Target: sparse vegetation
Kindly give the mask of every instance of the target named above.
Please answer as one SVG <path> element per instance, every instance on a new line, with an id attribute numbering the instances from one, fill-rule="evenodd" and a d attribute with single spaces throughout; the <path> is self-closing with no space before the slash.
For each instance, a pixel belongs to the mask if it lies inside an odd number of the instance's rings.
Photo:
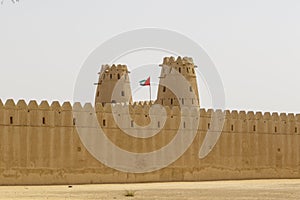
<path id="1" fill-rule="evenodd" d="M 127 197 L 134 197 L 136 192 L 137 191 L 130 190 L 126 190 L 124 196 Z"/>

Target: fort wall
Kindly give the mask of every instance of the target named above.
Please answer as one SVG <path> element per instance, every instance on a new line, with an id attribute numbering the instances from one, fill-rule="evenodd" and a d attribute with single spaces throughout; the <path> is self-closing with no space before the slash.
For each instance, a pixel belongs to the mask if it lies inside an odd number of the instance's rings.
<path id="1" fill-rule="evenodd" d="M 224 111 L 225 123 L 219 140 L 209 155 L 203 159 L 198 158 L 199 151 L 208 130 L 215 131 L 210 123 L 212 114 L 219 111 L 200 109 L 200 125 L 193 143 L 179 159 L 164 169 L 149 173 L 135 174 L 121 172 L 110 168 L 95 159 L 86 149 L 81 142 L 77 132 L 76 126 L 88 126 L 84 123 L 80 124 L 78 120 L 73 116 L 73 110 L 83 112 L 88 121 L 93 106 L 90 104 L 82 105 L 78 103 L 72 105 L 68 102 L 61 104 L 57 102 L 49 103 L 44 101 L 39 104 L 35 101 L 26 102 L 21 100 L 16 103 L 12 100 L 7 100 L 4 104 L 0 99 L 0 185 L 47 184 L 75 184 L 98 183 L 118 183 L 172 181 L 190 181 L 213 180 L 275 178 L 300 178 L 300 115 L 280 113 L 269 113 L 237 111 Z M 122 148 L 134 152 L 147 152 L 156 150 L 169 143 L 175 135 L 179 125 L 181 116 L 180 108 L 176 106 L 165 107 L 168 117 L 163 129 L 156 135 L 150 138 L 135 138 L 123 133 L 115 123 L 112 112 L 111 104 L 96 104 L 96 112 L 99 122 L 109 139 Z M 153 102 L 141 102 L 129 105 L 130 115 L 137 124 L 143 125 L 150 122 L 149 110 Z M 91 129 L 95 129 L 96 125 L 89 125 Z M 188 128 L 191 121 L 186 122 Z M 111 151 L 106 153 L 111 155 Z"/>

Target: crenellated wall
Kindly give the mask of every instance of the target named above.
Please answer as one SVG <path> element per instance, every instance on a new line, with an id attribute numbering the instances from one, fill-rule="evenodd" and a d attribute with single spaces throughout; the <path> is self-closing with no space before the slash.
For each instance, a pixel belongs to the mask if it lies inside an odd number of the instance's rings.
<path id="1" fill-rule="evenodd" d="M 224 111 L 225 122 L 221 136 L 216 145 L 208 156 L 199 160 L 198 153 L 209 128 L 214 133 L 214 128 L 211 124 L 211 116 L 219 111 L 200 109 L 200 125 L 195 139 L 190 147 L 176 162 L 165 168 L 151 173 L 135 174 L 121 172 L 107 167 L 92 157 L 82 144 L 79 138 L 76 127 L 87 126 L 73 116 L 73 110 L 83 112 L 87 119 L 94 107 L 90 104 L 82 105 L 78 103 L 72 105 L 68 102 L 61 104 L 57 102 L 49 103 L 44 101 L 39 104 L 35 101 L 26 102 L 21 100 L 16 103 L 12 100 L 7 100 L 4 105 L 0 99 L 0 185 L 45 184 L 63 184 L 143 182 L 160 181 L 188 181 L 240 179 L 275 178 L 300 178 L 300 114 L 269 113 L 237 111 Z M 116 124 L 113 117 L 111 104 L 96 104 L 96 112 L 99 122 L 108 138 L 123 149 L 134 152 L 147 152 L 159 149 L 170 142 L 175 135 L 180 123 L 181 113 L 178 106 L 164 107 L 168 117 L 163 129 L 153 137 L 147 138 L 135 138 L 123 133 Z M 135 123 L 142 126 L 150 123 L 149 110 L 154 102 L 140 102 L 129 105 L 129 114 Z M 191 121 L 186 121 L 188 129 Z M 135 128 L 128 124 L 128 129 Z M 159 115 L 159 111 L 153 115 Z M 96 128 L 92 124 L 90 128 Z M 154 126 L 159 124 L 154 122 Z"/>

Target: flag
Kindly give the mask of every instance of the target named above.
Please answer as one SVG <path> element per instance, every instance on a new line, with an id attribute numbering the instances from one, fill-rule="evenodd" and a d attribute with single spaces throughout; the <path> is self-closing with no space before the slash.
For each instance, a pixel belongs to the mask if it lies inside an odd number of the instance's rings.
<path id="1" fill-rule="evenodd" d="M 145 80 L 143 80 L 139 81 L 140 86 L 150 86 L 150 77 L 149 77 Z"/>

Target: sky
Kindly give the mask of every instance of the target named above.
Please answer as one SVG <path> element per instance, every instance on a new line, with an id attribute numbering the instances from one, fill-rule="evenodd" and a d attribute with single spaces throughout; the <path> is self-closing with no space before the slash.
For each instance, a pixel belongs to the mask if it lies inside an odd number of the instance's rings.
<path id="1" fill-rule="evenodd" d="M 186 1 L 168 0 L 163 1 L 153 0 L 149 1 L 137 0 L 120 1 L 73 0 L 53 1 L 21 0 L 13 5 L 10 0 L 5 0 L 0 7 L 0 98 L 4 102 L 8 99 L 42 100 L 55 101 L 73 101 L 73 93 L 78 74 L 83 64 L 90 54 L 100 45 L 114 36 L 124 32 L 147 27 L 153 27 L 175 31 L 186 36 L 194 41 L 202 47 L 214 63 L 223 83 L 226 100 L 226 109 L 300 113 L 300 86 L 299 82 L 300 66 L 300 11 L 300 0 L 258 0 L 246 1 L 236 0 L 218 1 L 184 0 Z M 200 106 L 206 108 L 211 107 L 210 102 L 204 99 Z M 133 94 L 135 99 L 145 98 L 145 94 L 137 93 Z M 206 93 L 201 91 L 202 86 L 200 81 L 199 89 L 200 95 Z M 159 64 L 156 57 L 153 63 Z M 94 80 L 97 81 L 97 74 L 95 74 Z M 130 70 L 135 66 L 129 66 Z"/>

